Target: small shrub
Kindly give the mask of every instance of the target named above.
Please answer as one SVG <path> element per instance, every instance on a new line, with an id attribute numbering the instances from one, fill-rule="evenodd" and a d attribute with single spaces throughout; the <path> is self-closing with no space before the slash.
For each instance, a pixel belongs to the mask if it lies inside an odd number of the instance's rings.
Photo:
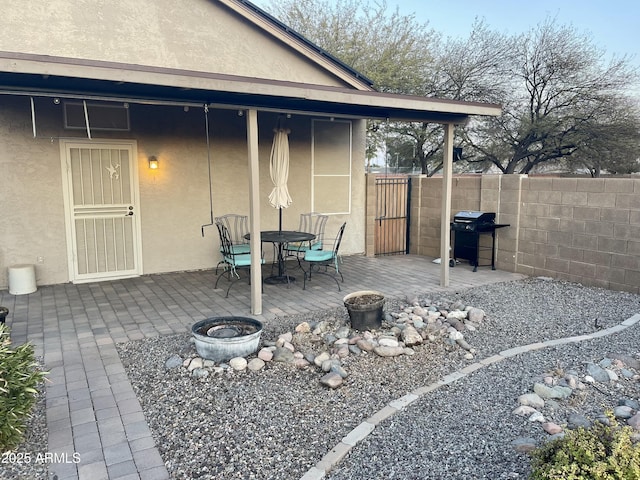
<path id="1" fill-rule="evenodd" d="M 12 349 L 8 326 L 0 325 L 0 453 L 18 446 L 23 439 L 25 422 L 31 411 L 37 399 L 37 392 L 36 388 L 43 380 L 46 372 L 41 371 L 35 361 L 33 347 L 29 344 L 25 344 Z"/>
<path id="2" fill-rule="evenodd" d="M 598 421 L 589 429 L 581 428 L 574 430 L 568 431 L 563 438 L 551 441 L 540 447 L 533 452 L 532 473 L 529 479 L 536 480 L 548 480 L 552 479 L 573 480 L 640 480 L 640 444 L 632 443 L 633 428 L 626 426 L 620 427 L 612 414 L 608 411 L 607 415 L 610 421 L 610 426 Z"/>

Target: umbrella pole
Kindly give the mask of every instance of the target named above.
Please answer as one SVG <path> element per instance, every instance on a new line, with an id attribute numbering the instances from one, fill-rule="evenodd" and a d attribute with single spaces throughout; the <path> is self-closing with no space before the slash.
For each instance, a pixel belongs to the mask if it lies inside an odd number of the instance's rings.
<path id="1" fill-rule="evenodd" d="M 282 230 L 282 207 L 280 207 L 279 210 L 279 231 L 281 234 Z"/>

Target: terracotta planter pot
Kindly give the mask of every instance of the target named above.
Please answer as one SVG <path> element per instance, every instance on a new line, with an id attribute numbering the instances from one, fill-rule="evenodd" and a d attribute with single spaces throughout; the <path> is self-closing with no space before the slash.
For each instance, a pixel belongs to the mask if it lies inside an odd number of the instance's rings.
<path id="1" fill-rule="evenodd" d="M 365 330 L 379 329 L 382 324 L 382 312 L 385 299 L 382 293 L 375 291 L 358 291 L 345 296 L 343 301 L 350 318 L 352 328 L 360 331 Z"/>

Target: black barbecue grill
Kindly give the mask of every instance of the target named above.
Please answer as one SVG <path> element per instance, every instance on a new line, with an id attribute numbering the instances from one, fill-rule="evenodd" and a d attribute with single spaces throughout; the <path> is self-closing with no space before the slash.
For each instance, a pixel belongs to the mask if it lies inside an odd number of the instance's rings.
<path id="1" fill-rule="evenodd" d="M 495 224 L 495 218 L 496 214 L 491 212 L 471 211 L 461 211 L 456 214 L 451 224 L 451 231 L 454 236 L 453 259 L 452 266 L 459 259 L 465 259 L 474 267 L 473 272 L 477 271 L 479 264 L 481 250 L 491 250 L 491 268 L 495 271 L 495 233 L 496 229 L 511 226 L 508 224 Z M 491 247 L 487 246 L 481 245 L 481 234 L 491 234 Z"/>

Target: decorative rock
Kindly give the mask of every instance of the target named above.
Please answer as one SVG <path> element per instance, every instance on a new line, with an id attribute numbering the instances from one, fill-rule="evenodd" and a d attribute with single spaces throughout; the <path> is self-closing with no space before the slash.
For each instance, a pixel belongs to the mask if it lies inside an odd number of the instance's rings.
<path id="1" fill-rule="evenodd" d="M 243 357 L 233 357 L 229 362 L 229 364 L 234 371 L 243 371 L 247 368 L 248 364 L 247 360 Z"/>
<path id="2" fill-rule="evenodd" d="M 328 359 L 322 362 L 321 368 L 324 372 L 328 372 L 330 371 L 334 361 L 332 359 Z"/>
<path id="3" fill-rule="evenodd" d="M 301 323 L 296 326 L 295 331 L 298 333 L 307 333 L 311 332 L 311 329 L 309 323 L 305 321 Z"/>
<path id="4" fill-rule="evenodd" d="M 273 354 L 273 361 L 276 362 L 289 363 L 293 363 L 294 359 L 293 352 L 287 348 L 281 347 L 277 347 Z"/>
<path id="5" fill-rule="evenodd" d="M 475 358 L 474 357 L 473 353 L 469 352 L 468 352 L 464 354 L 464 358 L 467 360 L 471 360 Z"/>
<path id="6" fill-rule="evenodd" d="M 459 319 L 455 317 L 451 317 L 451 318 L 447 317 L 447 322 L 454 328 L 458 331 L 464 331 L 466 327 L 464 323 Z"/>
<path id="7" fill-rule="evenodd" d="M 333 345 L 333 344 L 337 339 L 334 334 L 329 333 L 324 336 L 324 340 L 327 345 Z"/>
<path id="8" fill-rule="evenodd" d="M 203 367 L 208 368 L 213 367 L 215 364 L 216 363 L 212 360 L 206 359 L 203 362 Z"/>
<path id="9" fill-rule="evenodd" d="M 464 337 L 462 333 L 454 329 L 451 329 L 449 333 L 449 339 L 455 341 L 457 341 L 461 339 L 464 339 Z"/>
<path id="10" fill-rule="evenodd" d="M 189 372 L 191 372 L 197 368 L 202 368 L 203 366 L 203 359 L 200 357 L 194 357 L 189 364 L 188 369 Z"/>
<path id="11" fill-rule="evenodd" d="M 285 342 L 292 342 L 293 338 L 292 332 L 287 332 L 280 335 L 279 334 L 278 340 L 282 340 Z"/>
<path id="12" fill-rule="evenodd" d="M 534 383 L 534 392 L 544 399 L 565 399 L 569 397 L 572 393 L 572 389 L 568 387 L 558 386 L 550 387 L 541 383 Z"/>
<path id="13" fill-rule="evenodd" d="M 610 381 L 618 381 L 619 379 L 618 375 L 612 370 L 610 369 L 605 369 Z"/>
<path id="14" fill-rule="evenodd" d="M 398 341 L 396 338 L 392 337 L 385 336 L 378 339 L 378 344 L 382 347 L 398 347 Z"/>
<path id="15" fill-rule="evenodd" d="M 422 337 L 414 327 L 409 325 L 403 331 L 401 335 L 402 340 L 406 346 L 413 346 L 421 344 L 423 340 Z"/>
<path id="16" fill-rule="evenodd" d="M 174 354 L 167 359 L 165 363 L 165 368 L 168 370 L 176 368 L 182 366 L 183 362 L 182 358 L 178 355 Z"/>
<path id="17" fill-rule="evenodd" d="M 537 409 L 544 407 L 545 402 L 538 394 L 534 393 L 529 393 L 527 394 L 523 394 L 518 397 L 518 403 L 521 405 L 530 406 Z"/>
<path id="18" fill-rule="evenodd" d="M 336 373 L 342 377 L 343 379 L 347 377 L 348 373 L 342 366 L 338 364 L 335 364 L 331 366 L 330 372 Z"/>
<path id="19" fill-rule="evenodd" d="M 518 438 L 513 441 L 512 445 L 517 452 L 522 453 L 529 453 L 536 449 L 536 444 L 534 439 L 530 438 L 526 438 L 522 437 L 523 438 Z"/>
<path id="20" fill-rule="evenodd" d="M 349 345 L 348 348 L 350 353 L 355 354 L 353 355 L 358 355 L 362 353 L 362 350 L 356 345 Z"/>
<path id="21" fill-rule="evenodd" d="M 375 346 L 372 342 L 367 340 L 362 339 L 357 341 L 356 346 L 363 351 L 369 352 L 373 351 L 373 350 Z"/>
<path id="22" fill-rule="evenodd" d="M 374 352 L 379 356 L 384 357 L 393 357 L 401 355 L 404 353 L 403 347 L 395 346 L 396 347 L 390 346 L 386 346 L 382 345 L 374 348 Z"/>
<path id="23" fill-rule="evenodd" d="M 553 435 L 554 435 L 563 431 L 562 427 L 552 422 L 546 422 L 542 424 L 543 431 L 544 429 L 548 434 Z"/>
<path id="24" fill-rule="evenodd" d="M 336 353 L 340 358 L 344 358 L 348 357 L 350 353 L 348 345 L 344 345 L 336 351 Z"/>
<path id="25" fill-rule="evenodd" d="M 472 350 L 472 347 L 468 344 L 464 338 L 458 338 L 457 340 L 456 338 L 456 343 L 462 348 L 465 350 L 470 351 Z"/>
<path id="26" fill-rule="evenodd" d="M 285 341 L 282 346 L 282 347 L 287 349 L 291 351 L 291 352 L 295 352 L 295 348 L 292 343 L 288 342 Z"/>
<path id="27" fill-rule="evenodd" d="M 209 372 L 207 369 L 203 368 L 196 368 L 191 371 L 191 373 L 192 377 L 201 379 L 205 378 L 209 376 Z"/>
<path id="28" fill-rule="evenodd" d="M 311 363 L 307 360 L 303 358 L 295 358 L 293 363 L 296 368 L 301 369 L 308 367 L 310 364 Z"/>
<path id="29" fill-rule="evenodd" d="M 266 348 L 262 348 L 258 353 L 258 358 L 266 362 L 268 362 L 272 360 L 274 355 L 272 350 Z"/>
<path id="30" fill-rule="evenodd" d="M 472 308 L 468 310 L 467 317 L 469 321 L 475 323 L 473 324 L 478 324 L 482 322 L 483 321 L 485 316 L 485 312 L 482 309 L 478 308 Z"/>
<path id="31" fill-rule="evenodd" d="M 252 360 L 248 362 L 248 369 L 251 371 L 255 372 L 259 371 L 264 368 L 265 364 L 265 361 L 259 358 L 253 358 Z"/>
<path id="32" fill-rule="evenodd" d="M 415 350 L 409 347 L 404 347 L 403 350 L 403 354 L 408 356 L 412 356 L 416 354 Z"/>
<path id="33" fill-rule="evenodd" d="M 611 358 L 616 359 L 621 361 L 628 367 L 636 370 L 640 370 L 640 360 L 633 357 L 629 355 L 623 354 L 609 354 L 608 356 Z"/>
<path id="34" fill-rule="evenodd" d="M 330 359 L 330 355 L 329 353 L 325 351 L 316 356 L 314 360 L 314 364 L 319 367 L 322 367 L 324 361 L 328 360 Z"/>
<path id="35" fill-rule="evenodd" d="M 343 378 L 338 374 L 334 372 L 330 372 L 320 378 L 320 383 L 332 389 L 338 388 L 343 382 Z"/>
<path id="36" fill-rule="evenodd" d="M 627 425 L 631 427 L 636 431 L 640 431 L 640 413 L 636 413 L 636 414 L 627 420 Z"/>
<path id="37" fill-rule="evenodd" d="M 575 429 L 581 427 L 585 428 L 589 428 L 592 426 L 592 422 L 584 416 L 580 414 L 575 413 L 571 413 L 568 418 L 568 428 Z"/>
<path id="38" fill-rule="evenodd" d="M 335 336 L 339 339 L 348 339 L 348 338 L 350 334 L 350 328 L 347 326 L 343 326 L 337 330 L 335 334 Z"/>
<path id="39" fill-rule="evenodd" d="M 640 402 L 636 400 L 625 398 L 619 400 L 618 405 L 625 405 L 636 411 L 640 410 Z"/>
<path id="40" fill-rule="evenodd" d="M 606 370 L 598 365 L 593 363 L 588 363 L 587 368 L 588 374 L 596 381 L 605 383 L 610 381 L 609 375 L 607 374 Z"/>
<path id="41" fill-rule="evenodd" d="M 622 368 L 620 371 L 624 378 L 630 379 L 633 378 L 634 374 L 632 371 L 626 368 Z"/>
<path id="42" fill-rule="evenodd" d="M 525 416 L 529 417 L 534 413 L 538 411 L 534 408 L 528 405 L 520 405 L 520 406 L 515 409 L 514 409 L 512 413 L 521 416 Z"/>
<path id="43" fill-rule="evenodd" d="M 613 413 L 616 418 L 621 419 L 626 419 L 624 420 L 631 418 L 634 414 L 634 413 L 631 407 L 624 405 L 620 406 L 617 406 L 613 409 Z"/>
<path id="44" fill-rule="evenodd" d="M 537 411 L 536 412 L 532 414 L 529 418 L 529 421 L 532 422 L 545 422 L 545 419 L 542 413 L 541 413 Z"/>

